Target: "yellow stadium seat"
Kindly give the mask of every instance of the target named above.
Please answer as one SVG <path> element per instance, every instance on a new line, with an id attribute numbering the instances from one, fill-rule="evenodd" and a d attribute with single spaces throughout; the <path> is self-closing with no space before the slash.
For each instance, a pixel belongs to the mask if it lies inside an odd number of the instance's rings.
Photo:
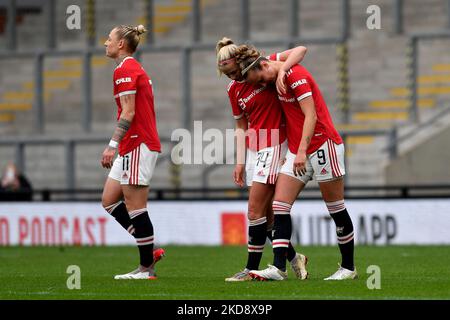
<path id="1" fill-rule="evenodd" d="M 32 104 L 30 103 L 0 103 L 0 111 L 24 111 L 31 110 L 32 108 Z"/>
<path id="2" fill-rule="evenodd" d="M 407 120 L 409 116 L 407 112 L 357 112 L 352 115 L 353 120 L 358 121 L 384 121 L 403 120 Z"/>
<path id="3" fill-rule="evenodd" d="M 389 108 L 393 108 L 406 109 L 410 107 L 410 100 L 406 99 L 402 99 L 398 100 L 379 100 L 371 101 L 369 105 L 370 105 L 371 108 L 382 108 L 386 109 Z M 422 108 L 431 108 L 436 106 L 436 101 L 433 99 L 419 99 L 418 102 L 418 106 Z"/>
<path id="4" fill-rule="evenodd" d="M 15 120 L 15 115 L 11 113 L 0 113 L 0 122 L 11 122 Z"/>

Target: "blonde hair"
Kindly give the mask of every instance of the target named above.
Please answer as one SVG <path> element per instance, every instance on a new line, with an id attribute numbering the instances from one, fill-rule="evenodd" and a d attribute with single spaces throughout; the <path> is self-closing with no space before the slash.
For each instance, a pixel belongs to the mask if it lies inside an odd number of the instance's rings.
<path id="1" fill-rule="evenodd" d="M 115 27 L 117 35 L 118 35 L 119 39 L 123 39 L 126 41 L 128 49 L 133 53 L 135 52 L 140 40 L 140 35 L 146 32 L 147 31 L 143 25 L 139 25 L 135 27 L 126 25 L 120 25 L 116 27 Z"/>
<path id="2" fill-rule="evenodd" d="M 221 69 L 221 67 L 225 65 L 229 62 L 232 62 L 228 60 L 230 60 L 235 58 L 235 54 L 237 47 L 231 39 L 226 37 L 223 37 L 222 39 L 218 41 L 216 45 L 217 65 L 217 69 L 219 76 L 223 73 Z"/>
<path id="3" fill-rule="evenodd" d="M 235 54 L 236 62 L 239 66 L 243 75 L 245 75 L 248 70 L 255 68 L 261 69 L 260 62 L 267 59 L 263 56 L 261 54 L 256 48 L 250 45 L 245 44 L 239 46 L 236 50 Z"/>

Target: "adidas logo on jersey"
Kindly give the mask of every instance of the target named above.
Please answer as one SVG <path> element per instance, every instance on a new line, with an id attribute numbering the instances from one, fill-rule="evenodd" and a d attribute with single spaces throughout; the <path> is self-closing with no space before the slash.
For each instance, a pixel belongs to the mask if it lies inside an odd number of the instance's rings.
<path id="1" fill-rule="evenodd" d="M 326 169 L 324 167 L 321 171 L 321 174 L 324 175 L 328 173 Z"/>
<path id="2" fill-rule="evenodd" d="M 265 176 L 264 172 L 262 171 L 264 170 L 260 170 L 257 174 L 259 176 Z"/>

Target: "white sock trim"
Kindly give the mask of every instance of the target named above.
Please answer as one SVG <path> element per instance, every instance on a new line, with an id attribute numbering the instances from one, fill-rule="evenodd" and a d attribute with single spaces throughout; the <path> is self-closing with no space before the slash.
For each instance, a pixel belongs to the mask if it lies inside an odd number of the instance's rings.
<path id="1" fill-rule="evenodd" d="M 119 201 L 115 203 L 105 207 L 104 208 L 110 215 L 122 202 L 123 201 Z"/>
<path id="2" fill-rule="evenodd" d="M 281 211 L 286 212 L 290 212 L 292 208 L 292 206 L 291 204 L 279 201 L 273 201 L 272 206 L 273 211 L 275 212 L 275 211 L 279 212 Z"/>
<path id="3" fill-rule="evenodd" d="M 130 225 L 127 230 L 130 234 L 133 234 L 135 231 L 135 229 L 133 225 Z"/>
<path id="4" fill-rule="evenodd" d="M 139 209 L 131 211 L 129 213 L 130 218 L 132 219 L 138 216 L 143 213 L 147 212 L 147 208 L 141 208 L 143 209 Z"/>
<path id="5" fill-rule="evenodd" d="M 267 218 L 265 217 L 260 218 L 255 220 L 249 220 L 249 226 L 253 226 L 260 225 L 267 222 Z"/>
<path id="6" fill-rule="evenodd" d="M 138 246 L 146 245 L 151 244 L 153 244 L 154 240 L 154 236 L 152 234 L 152 236 L 141 238 L 136 238 L 136 242 Z"/>
<path id="7" fill-rule="evenodd" d="M 272 242 L 272 247 L 274 248 L 283 247 L 288 248 L 289 246 L 290 240 L 288 239 L 274 239 Z"/>
<path id="8" fill-rule="evenodd" d="M 349 242 L 354 239 L 354 231 L 352 231 L 352 232 L 345 236 L 337 237 L 337 240 L 339 244 L 344 244 Z"/>
<path id="9" fill-rule="evenodd" d="M 264 248 L 264 245 L 256 245 L 248 244 L 248 252 L 263 252 Z"/>
<path id="10" fill-rule="evenodd" d="M 344 200 L 337 200 L 339 201 L 331 202 L 326 202 L 326 205 L 328 210 L 330 214 L 333 214 L 342 211 L 346 209 L 345 205 Z"/>

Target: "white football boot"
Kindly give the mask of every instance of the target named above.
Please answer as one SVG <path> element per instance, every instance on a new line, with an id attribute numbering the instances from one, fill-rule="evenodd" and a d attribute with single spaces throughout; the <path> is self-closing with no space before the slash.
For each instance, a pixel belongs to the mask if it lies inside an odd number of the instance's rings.
<path id="1" fill-rule="evenodd" d="M 308 258 L 300 253 L 296 253 L 296 255 L 292 261 L 290 261 L 290 264 L 293 271 L 298 279 L 302 280 L 306 280 L 308 277 L 308 273 L 306 269 L 307 261 L 308 263 Z"/>
<path id="2" fill-rule="evenodd" d="M 225 279 L 226 282 L 233 282 L 248 281 L 252 280 L 252 279 L 249 274 L 250 269 L 245 269 L 237 273 L 231 277 Z"/>
<path id="3" fill-rule="evenodd" d="M 126 274 L 118 275 L 117 275 L 113 278 L 117 280 L 132 279 L 141 279 L 152 280 L 156 279 L 156 275 L 153 269 L 149 268 L 145 269 L 141 269 L 139 266 L 139 268 Z"/>
<path id="4" fill-rule="evenodd" d="M 348 269 L 346 269 L 342 267 L 338 264 L 339 265 L 339 269 L 332 275 L 324 279 L 325 280 L 338 280 L 355 279 L 358 277 L 357 273 L 356 268 L 352 271 Z"/>
<path id="5" fill-rule="evenodd" d="M 272 265 L 268 265 L 268 268 L 261 270 L 253 270 L 249 272 L 249 274 L 253 279 L 261 281 L 272 280 L 278 281 L 285 280 L 287 277 L 287 272 L 284 272 L 280 270 L 276 267 Z"/>

